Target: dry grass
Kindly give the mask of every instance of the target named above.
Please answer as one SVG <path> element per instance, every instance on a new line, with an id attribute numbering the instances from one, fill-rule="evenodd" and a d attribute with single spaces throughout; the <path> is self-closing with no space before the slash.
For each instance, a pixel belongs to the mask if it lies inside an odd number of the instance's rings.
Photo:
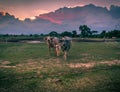
<path id="1" fill-rule="evenodd" d="M 48 55 L 47 51 L 47 46 L 44 44 L 1 44 L 0 47 L 3 49 L 0 49 L 1 54 L 0 55 L 0 92 L 119 92 L 120 80 L 120 64 L 119 51 L 119 47 L 120 45 L 117 43 L 74 43 L 68 55 L 68 60 L 63 60 L 62 56 L 57 57 L 52 53 Z"/>
<path id="2" fill-rule="evenodd" d="M 88 68 L 92 68 L 97 65 L 97 66 L 100 65 L 110 65 L 108 66 L 116 65 L 120 65 L 120 60 L 114 60 L 112 61 L 105 61 L 97 62 L 83 63 L 74 63 L 66 64 L 71 68 L 83 68 L 81 67 L 85 68 L 83 67 Z"/>
<path id="3" fill-rule="evenodd" d="M 96 66 L 102 65 L 106 65 L 110 66 L 115 65 L 120 65 L 120 60 L 106 61 L 97 62 L 83 63 L 67 63 L 67 62 L 63 64 L 64 63 L 61 63 L 59 59 L 55 59 L 43 60 L 37 60 L 35 61 L 31 59 L 29 60 L 28 60 L 24 63 L 16 64 L 16 66 L 12 66 L 8 65 L 11 63 L 9 61 L 5 61 L 1 63 L 0 68 L 15 68 L 17 72 L 25 72 L 34 71 L 34 70 L 38 73 L 41 71 L 48 72 L 47 70 L 51 69 L 51 70 L 55 68 L 62 68 L 66 67 L 73 68 L 92 68 Z"/>

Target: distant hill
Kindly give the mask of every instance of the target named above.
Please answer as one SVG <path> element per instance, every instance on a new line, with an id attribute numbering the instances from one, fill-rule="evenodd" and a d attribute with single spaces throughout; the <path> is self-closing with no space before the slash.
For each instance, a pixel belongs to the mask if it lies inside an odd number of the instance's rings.
<path id="1" fill-rule="evenodd" d="M 79 26 L 79 25 L 83 25 L 85 24 L 89 26 L 92 30 L 99 30 L 97 31 L 107 30 L 107 31 L 115 29 L 120 29 L 120 6 L 116 6 L 112 5 L 111 6 L 109 10 L 105 7 L 96 6 L 92 4 L 90 4 L 82 7 L 78 7 L 70 8 L 65 7 L 58 9 L 53 12 L 51 12 L 37 16 L 35 20 L 31 20 L 28 18 L 27 18 L 23 21 L 21 21 L 15 18 L 14 15 L 9 15 L 11 14 L 7 13 L 0 12 L 0 34 L 7 34 L 5 33 L 12 34 L 34 34 L 47 33 L 51 31 L 61 32 L 63 31 L 67 31 L 78 30 Z"/>

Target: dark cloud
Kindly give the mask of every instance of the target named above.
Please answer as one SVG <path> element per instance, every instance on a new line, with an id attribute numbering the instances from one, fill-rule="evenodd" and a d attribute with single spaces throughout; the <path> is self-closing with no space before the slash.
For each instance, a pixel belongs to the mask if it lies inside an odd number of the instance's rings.
<path id="1" fill-rule="evenodd" d="M 63 7 L 70 7 L 83 6 L 87 4 L 91 4 L 89 3 L 95 4 L 95 5 L 109 8 L 110 5 L 120 5 L 120 0 L 0 0 L 0 10 L 8 12 L 12 14 L 16 17 L 22 19 L 29 18 L 37 15 L 34 14 L 40 13 L 41 14 L 46 12 L 50 12 L 60 8 Z"/>
<path id="2" fill-rule="evenodd" d="M 113 18 L 120 18 L 120 7 L 113 5 L 111 5 L 110 10 L 110 12 Z"/>
<path id="3" fill-rule="evenodd" d="M 119 12 L 120 10 L 120 6 L 111 6 L 110 10 L 109 10 L 106 8 L 98 6 L 92 5 L 94 4 L 90 4 L 83 7 L 79 7 L 69 8 L 66 7 L 62 8 L 59 9 L 54 12 L 49 12 L 51 13 L 43 14 L 38 16 L 37 15 L 35 20 L 30 20 L 32 19 L 27 18 L 23 21 L 21 21 L 17 19 L 13 16 L 8 13 L 4 14 L 2 11 L 0 14 L 0 34 L 4 33 L 17 34 L 34 34 L 47 33 L 51 31 L 55 31 L 59 32 L 66 31 L 78 30 L 79 26 L 82 25 L 86 24 L 87 25 L 93 30 L 98 30 L 99 32 L 103 30 L 107 30 L 107 31 L 116 29 L 116 28 L 120 30 L 120 27 L 118 27 L 115 26 L 117 25 L 119 26 L 120 20 Z M 60 23 L 57 22 L 59 21 Z"/>

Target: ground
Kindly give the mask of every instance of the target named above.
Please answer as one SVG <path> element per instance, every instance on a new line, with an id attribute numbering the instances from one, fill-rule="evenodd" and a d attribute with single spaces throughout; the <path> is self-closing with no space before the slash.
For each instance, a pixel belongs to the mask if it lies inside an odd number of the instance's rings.
<path id="1" fill-rule="evenodd" d="M 4 43 L 0 44 L 0 92 L 119 92 L 120 88 L 120 56 L 119 58 L 120 52 L 120 43 L 116 42 L 96 42 L 98 43 L 92 42 L 73 42 L 72 47 L 68 55 L 68 59 L 65 61 L 63 58 L 62 54 L 58 57 L 52 52 L 50 56 L 48 53 L 48 49 L 46 44 L 44 43 L 38 43 L 34 44 L 30 43 Z"/>

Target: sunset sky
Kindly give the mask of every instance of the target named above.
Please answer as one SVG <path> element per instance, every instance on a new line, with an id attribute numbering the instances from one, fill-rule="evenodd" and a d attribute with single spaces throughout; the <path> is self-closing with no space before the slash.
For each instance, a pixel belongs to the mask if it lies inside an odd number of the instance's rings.
<path id="1" fill-rule="evenodd" d="M 112 5 L 120 5 L 120 0 L 0 0 L 0 11 L 2 11 L 10 13 L 10 14 L 15 16 L 15 17 L 20 19 L 23 20 L 26 18 L 29 18 L 34 19 L 34 17 L 39 15 L 40 14 L 51 12 L 59 8 L 66 7 L 84 6 L 84 5 L 92 3 L 92 4 L 96 4 L 95 5 L 109 8 L 111 4 Z"/>

